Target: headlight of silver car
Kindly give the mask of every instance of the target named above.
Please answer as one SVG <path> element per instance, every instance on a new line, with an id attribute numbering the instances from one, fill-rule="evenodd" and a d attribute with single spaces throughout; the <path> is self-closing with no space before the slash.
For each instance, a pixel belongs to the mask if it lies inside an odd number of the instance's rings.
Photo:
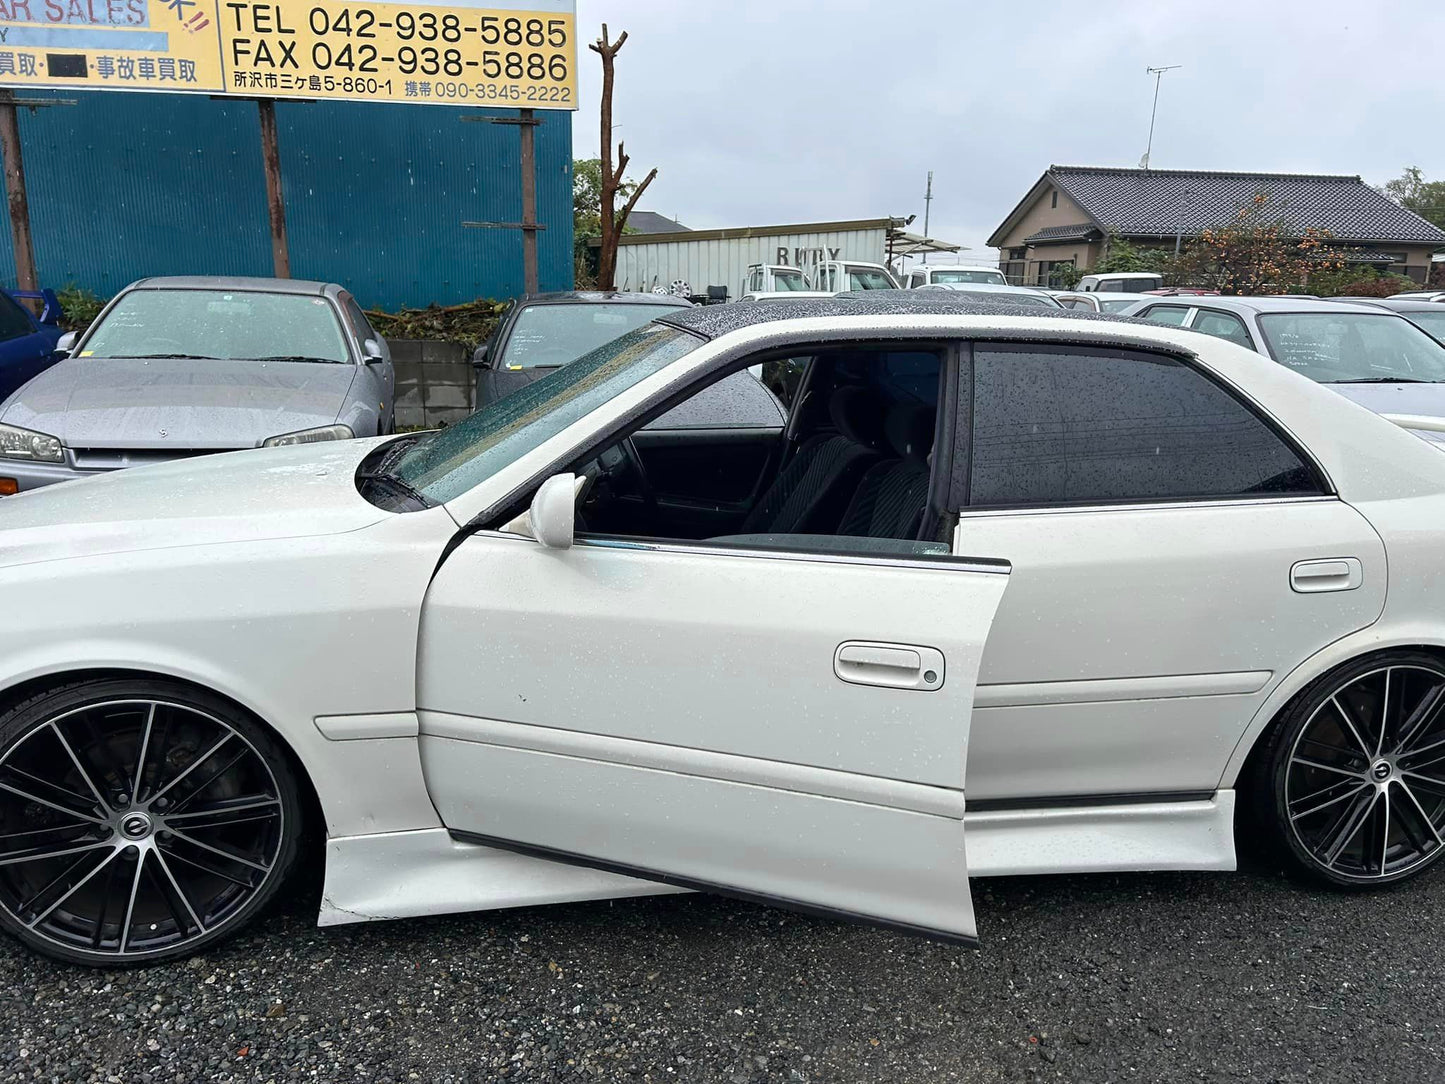
<path id="1" fill-rule="evenodd" d="M 337 440 L 351 439 L 356 435 L 349 426 L 342 424 L 328 426 L 304 430 L 270 437 L 263 442 L 263 447 L 287 446 Z"/>
<path id="2" fill-rule="evenodd" d="M 0 423 L 0 458 L 56 463 L 64 461 L 64 451 L 60 440 L 52 436 Z"/>

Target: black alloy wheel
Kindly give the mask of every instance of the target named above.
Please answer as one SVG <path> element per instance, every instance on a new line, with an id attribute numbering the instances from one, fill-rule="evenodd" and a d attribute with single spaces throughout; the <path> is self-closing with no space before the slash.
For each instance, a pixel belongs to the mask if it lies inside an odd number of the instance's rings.
<path id="1" fill-rule="evenodd" d="M 297 856 L 302 808 L 293 771 L 268 731 L 225 701 L 168 681 L 90 682 L 53 691 L 16 706 L 0 722 L 0 924 L 38 951 L 64 961 L 114 967 L 186 956 L 234 932 L 274 897 Z"/>
<path id="2" fill-rule="evenodd" d="M 1420 653 L 1396 653 L 1351 663 L 1318 682 L 1287 711 L 1269 749 L 1267 784 L 1275 828 L 1287 850 L 1308 873 L 1341 887 L 1370 887 L 1398 882 L 1421 873 L 1445 854 L 1445 664 Z"/>

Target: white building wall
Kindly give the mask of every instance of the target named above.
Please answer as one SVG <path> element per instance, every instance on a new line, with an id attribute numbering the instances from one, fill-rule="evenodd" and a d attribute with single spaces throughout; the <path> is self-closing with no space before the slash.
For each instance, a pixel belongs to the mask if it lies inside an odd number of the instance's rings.
<path id="1" fill-rule="evenodd" d="M 757 263 L 784 264 L 808 270 L 821 259 L 855 260 L 883 264 L 886 257 L 886 232 L 882 227 L 839 231 L 755 235 L 714 240 L 653 242 L 624 240 L 619 249 L 615 280 L 620 290 L 651 291 L 655 286 L 668 287 L 675 280 L 685 280 L 695 293 L 704 293 L 709 285 L 726 285 L 730 297 L 737 298 L 748 265 Z"/>

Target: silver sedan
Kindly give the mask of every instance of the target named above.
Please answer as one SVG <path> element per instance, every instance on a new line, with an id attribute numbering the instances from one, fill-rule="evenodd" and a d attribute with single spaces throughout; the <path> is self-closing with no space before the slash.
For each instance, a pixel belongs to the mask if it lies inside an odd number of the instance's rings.
<path id="1" fill-rule="evenodd" d="M 20 388 L 0 406 L 0 480 L 12 480 L 19 492 L 119 468 L 187 458 L 206 453 L 387 434 L 393 429 L 395 378 L 388 347 L 352 296 L 339 285 L 309 281 L 248 278 L 178 277 L 138 280 L 115 297 L 83 336 L 63 336 L 59 345 L 69 356 Z"/>

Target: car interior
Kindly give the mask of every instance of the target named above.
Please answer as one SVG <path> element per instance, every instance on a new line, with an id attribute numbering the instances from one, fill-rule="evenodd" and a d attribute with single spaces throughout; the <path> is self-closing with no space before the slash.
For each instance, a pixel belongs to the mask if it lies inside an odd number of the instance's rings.
<path id="1" fill-rule="evenodd" d="M 928 553 L 941 552 L 939 518 L 929 514 L 929 491 L 943 351 L 909 345 L 901 348 L 852 346 L 769 362 L 802 373 L 784 423 L 776 427 L 691 429 L 642 426 L 576 469 L 584 480 L 577 510 L 578 536 L 665 538 L 785 548 L 862 549 Z M 827 540 L 849 538 L 848 547 Z M 664 418 L 679 414 L 675 405 Z"/>

